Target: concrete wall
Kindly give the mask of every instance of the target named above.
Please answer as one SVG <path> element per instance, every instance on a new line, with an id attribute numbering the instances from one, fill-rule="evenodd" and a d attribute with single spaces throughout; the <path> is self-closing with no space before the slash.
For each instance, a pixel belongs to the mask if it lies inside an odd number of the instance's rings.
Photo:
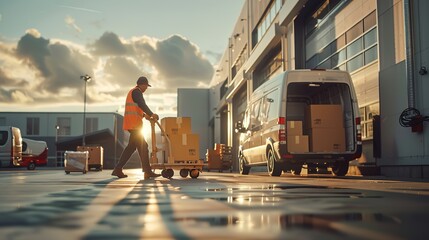
<path id="1" fill-rule="evenodd" d="M 425 166 L 429 165 L 429 124 L 425 122 L 423 133 L 413 133 L 410 128 L 400 127 L 398 120 L 400 115 L 408 106 L 405 54 L 403 1 L 399 0 L 391 1 L 377 0 L 378 8 L 380 55 L 380 71 L 379 75 L 380 83 L 380 99 L 382 156 L 378 163 L 381 167 L 382 174 L 409 177 L 423 175 Z M 428 66 L 429 58 L 429 30 L 426 25 L 429 20 L 429 1 L 419 0 L 421 1 L 413 1 L 412 12 L 414 53 L 413 59 L 415 64 L 413 70 L 415 85 L 416 107 L 424 117 L 429 115 L 429 100 L 427 92 L 429 88 L 429 80 L 428 75 L 419 75 L 420 66 Z"/>
<path id="2" fill-rule="evenodd" d="M 209 98 L 210 94 L 209 89 L 178 89 L 178 98 L 177 107 L 178 117 L 191 117 L 192 131 L 194 133 L 199 134 L 200 144 L 200 159 L 205 159 L 205 154 L 208 147 L 209 149 L 209 125 L 208 127 L 209 119 Z M 211 148 L 213 148 L 211 144 Z"/>

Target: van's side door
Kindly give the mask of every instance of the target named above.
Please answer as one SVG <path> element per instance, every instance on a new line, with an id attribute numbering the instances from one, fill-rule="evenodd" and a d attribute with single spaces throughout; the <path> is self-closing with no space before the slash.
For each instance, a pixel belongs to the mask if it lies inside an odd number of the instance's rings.
<path id="1" fill-rule="evenodd" d="M 261 139 L 261 131 L 262 127 L 261 122 L 261 118 L 260 111 L 262 102 L 262 98 L 256 101 L 251 105 L 250 112 L 250 124 L 249 128 L 250 132 L 250 137 L 249 156 L 248 161 L 251 163 L 255 163 L 263 161 L 260 155 Z"/>
<path id="2" fill-rule="evenodd" d="M 278 120 L 281 114 L 280 111 L 280 92 L 278 88 L 270 91 L 266 93 L 263 99 L 261 109 L 261 120 L 262 124 L 261 137 L 261 144 L 266 145 L 267 139 L 271 139 L 275 142 L 279 141 L 278 137 L 279 127 Z M 265 148 L 262 154 L 265 159 L 265 155 L 266 157 Z"/>

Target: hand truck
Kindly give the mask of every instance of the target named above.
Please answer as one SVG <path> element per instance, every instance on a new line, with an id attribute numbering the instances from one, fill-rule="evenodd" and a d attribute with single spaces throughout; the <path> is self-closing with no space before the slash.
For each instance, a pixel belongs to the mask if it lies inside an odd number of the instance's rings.
<path id="1" fill-rule="evenodd" d="M 170 139 L 160 124 L 157 120 L 151 118 L 149 120 L 151 124 L 152 149 L 150 161 L 152 169 L 162 169 L 161 174 L 163 178 L 171 179 L 174 174 L 174 170 L 180 170 L 180 176 L 185 179 L 188 175 L 195 180 L 199 175 L 205 165 L 203 160 L 178 160 L 174 159 Z M 157 125 L 161 131 L 161 135 L 165 137 L 167 143 L 166 144 L 169 150 L 168 163 L 158 163 L 157 152 L 166 149 L 159 149 L 156 144 L 155 124 Z"/>

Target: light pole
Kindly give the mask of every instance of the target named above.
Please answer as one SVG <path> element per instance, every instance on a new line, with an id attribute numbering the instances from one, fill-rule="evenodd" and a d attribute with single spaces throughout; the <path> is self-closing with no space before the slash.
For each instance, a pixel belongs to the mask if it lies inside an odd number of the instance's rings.
<path id="1" fill-rule="evenodd" d="M 81 76 L 79 77 L 85 81 L 84 94 L 84 106 L 83 123 L 83 130 L 82 145 L 85 146 L 85 142 L 86 126 L 86 89 L 87 83 L 91 81 L 91 77 L 90 76 L 86 74 L 87 75 Z"/>
<path id="2" fill-rule="evenodd" d="M 56 125 L 55 127 L 56 131 L 55 138 L 55 143 L 57 146 L 58 142 L 58 132 L 60 127 L 58 126 L 60 125 Z"/>

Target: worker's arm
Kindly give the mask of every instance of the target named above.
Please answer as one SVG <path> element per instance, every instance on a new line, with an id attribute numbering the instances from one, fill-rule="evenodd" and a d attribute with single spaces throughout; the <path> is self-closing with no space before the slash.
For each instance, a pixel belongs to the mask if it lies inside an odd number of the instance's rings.
<path id="1" fill-rule="evenodd" d="M 139 108 L 141 108 L 146 115 L 152 116 L 154 114 L 147 105 L 143 97 L 143 95 L 141 91 L 137 89 L 135 89 L 132 93 L 132 98 L 134 102 L 138 104 Z"/>

